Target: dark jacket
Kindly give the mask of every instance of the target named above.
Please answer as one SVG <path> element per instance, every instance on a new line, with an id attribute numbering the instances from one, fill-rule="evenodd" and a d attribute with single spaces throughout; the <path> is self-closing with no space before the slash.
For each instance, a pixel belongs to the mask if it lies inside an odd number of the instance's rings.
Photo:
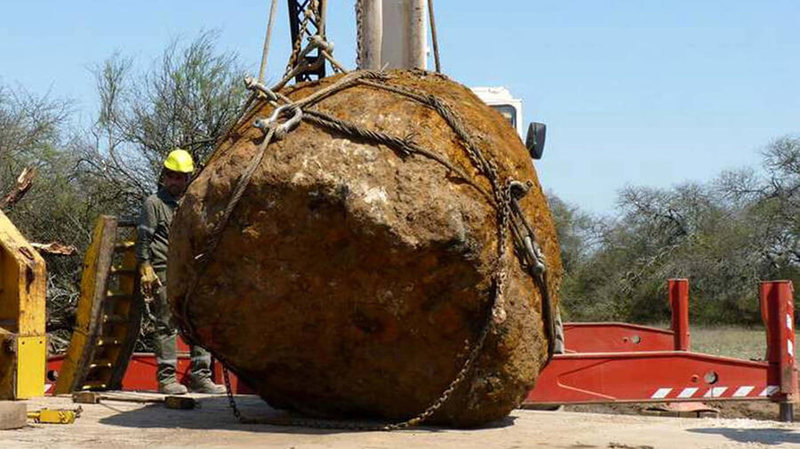
<path id="1" fill-rule="evenodd" d="M 174 211 L 179 202 L 169 194 L 163 187 L 155 194 L 148 197 L 145 201 L 140 215 L 137 229 L 138 235 L 136 246 L 136 252 L 139 262 L 149 262 L 157 272 L 166 270 L 169 236 L 169 230 L 172 220 Z"/>

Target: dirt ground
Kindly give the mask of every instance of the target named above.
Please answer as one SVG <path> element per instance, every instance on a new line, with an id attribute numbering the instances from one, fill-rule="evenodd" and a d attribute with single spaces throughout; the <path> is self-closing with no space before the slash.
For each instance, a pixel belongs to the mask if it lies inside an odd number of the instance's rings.
<path id="1" fill-rule="evenodd" d="M 771 448 L 800 447 L 800 425 L 748 419 L 671 418 L 627 415 L 611 415 L 565 411 L 547 412 L 516 409 L 507 419 L 492 426 L 474 430 L 455 430 L 426 427 L 388 433 L 321 430 L 263 425 L 245 425 L 237 423 L 228 408 L 227 399 L 223 396 L 199 397 L 201 408 L 194 410 L 169 410 L 158 404 L 146 405 L 126 402 L 108 401 L 94 405 L 84 405 L 80 418 L 73 425 L 56 425 L 34 424 L 20 430 L 0 431 L 0 448 L 52 448 L 203 447 L 329 448 L 384 448 L 407 447 L 458 448 L 611 448 L 634 449 L 657 448 Z M 240 396 L 238 400 L 244 415 L 252 418 L 279 415 L 256 397 Z M 27 401 L 29 411 L 41 408 L 72 408 L 76 406 L 69 398 L 57 397 Z"/>
<path id="2" fill-rule="evenodd" d="M 764 401 L 708 401 L 701 404 L 718 411 L 718 413 L 707 413 L 706 416 L 717 415 L 713 417 L 727 419 L 745 419 L 769 421 L 778 420 L 779 410 L 778 404 Z M 661 404 L 588 404 L 584 405 L 568 405 L 563 407 L 562 411 L 574 412 L 608 414 L 641 415 L 646 414 L 657 415 L 658 413 L 652 410 Z M 795 420 L 799 425 L 800 416 L 796 412 Z"/>

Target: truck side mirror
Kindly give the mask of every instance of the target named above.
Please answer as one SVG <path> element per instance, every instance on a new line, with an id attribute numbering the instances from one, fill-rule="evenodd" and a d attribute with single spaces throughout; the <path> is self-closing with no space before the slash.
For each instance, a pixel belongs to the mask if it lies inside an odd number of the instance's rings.
<path id="1" fill-rule="evenodd" d="M 530 154 L 531 158 L 537 160 L 541 159 L 543 152 L 545 143 L 546 131 L 546 124 L 535 122 L 530 122 L 527 132 L 525 144 Z"/>

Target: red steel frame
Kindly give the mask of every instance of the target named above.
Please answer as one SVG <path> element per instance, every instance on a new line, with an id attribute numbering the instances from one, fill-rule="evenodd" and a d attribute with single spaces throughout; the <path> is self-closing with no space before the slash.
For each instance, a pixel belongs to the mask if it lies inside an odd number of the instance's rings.
<path id="1" fill-rule="evenodd" d="M 690 351 L 688 279 L 674 279 L 669 281 L 669 301 L 672 312 L 672 324 L 669 330 L 627 323 L 607 322 L 564 323 L 566 353 L 624 352 L 645 351 Z"/>
<path id="2" fill-rule="evenodd" d="M 798 391 L 794 349 L 795 342 L 793 288 L 790 281 L 763 282 L 760 286 L 760 306 L 767 334 L 768 361 L 751 361 L 689 352 L 690 342 L 688 311 L 688 279 L 669 280 L 669 299 L 672 310 L 672 331 L 620 323 L 581 323 L 565 324 L 566 354 L 557 354 L 540 374 L 536 386 L 527 396 L 525 404 L 553 405 L 558 404 L 625 402 L 684 402 L 714 400 L 768 400 L 780 403 L 781 419 L 790 421 Z"/>

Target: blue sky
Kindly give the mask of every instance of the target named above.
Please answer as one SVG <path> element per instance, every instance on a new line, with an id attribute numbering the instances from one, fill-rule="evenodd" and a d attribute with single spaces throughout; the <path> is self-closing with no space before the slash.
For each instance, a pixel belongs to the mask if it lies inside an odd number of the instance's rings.
<path id="1" fill-rule="evenodd" d="M 539 120 L 548 124 L 547 148 L 536 168 L 546 189 L 593 212 L 613 214 L 617 190 L 626 185 L 670 186 L 687 180 L 706 181 L 726 169 L 759 165 L 759 150 L 773 138 L 800 132 L 800 41 L 796 31 L 800 18 L 800 1 L 675 0 L 509 1 L 435 0 L 444 72 L 469 86 L 505 86 L 524 101 L 525 120 Z M 116 51 L 134 57 L 140 70 L 146 70 L 172 38 L 193 39 L 202 30 L 218 30 L 220 50 L 236 51 L 254 74 L 258 70 L 269 2 L 219 1 L 88 1 L 0 0 L 0 84 L 20 85 L 36 93 L 74 98 L 77 103 L 76 123 L 89 123 L 97 105 L 91 68 Z M 329 38 L 336 44 L 335 55 L 349 67 L 355 65 L 353 0 L 329 0 Z M 281 73 L 290 49 L 285 0 L 279 0 L 279 13 L 267 71 L 274 80 Z"/>

